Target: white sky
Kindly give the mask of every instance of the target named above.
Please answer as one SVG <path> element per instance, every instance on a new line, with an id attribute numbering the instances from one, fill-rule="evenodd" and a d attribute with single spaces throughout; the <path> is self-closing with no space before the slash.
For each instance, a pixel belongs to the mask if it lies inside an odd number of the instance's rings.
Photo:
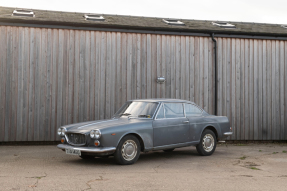
<path id="1" fill-rule="evenodd" d="M 175 18 L 189 19 L 206 20 L 237 21 L 248 22 L 287 24 L 287 0 L 209 0 L 199 0 L 195 1 L 189 0 L 145 0 L 143 1 L 135 0 L 61 0 L 0 0 L 0 6 L 9 7 L 25 8 L 64 11 L 77 12 L 92 13 L 115 14 L 123 15 L 144 16 L 154 17 Z"/>

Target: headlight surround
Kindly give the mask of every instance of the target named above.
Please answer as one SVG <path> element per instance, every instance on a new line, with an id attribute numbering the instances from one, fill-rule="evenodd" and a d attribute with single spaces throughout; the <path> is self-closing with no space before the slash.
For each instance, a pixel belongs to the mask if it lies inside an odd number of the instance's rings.
<path id="1" fill-rule="evenodd" d="M 90 133 L 90 137 L 92 138 L 99 139 L 101 136 L 101 131 L 97 129 L 95 130 L 91 130 Z"/>
<path id="2" fill-rule="evenodd" d="M 61 136 L 65 136 L 66 129 L 64 128 L 59 128 L 58 131 L 58 135 Z"/>

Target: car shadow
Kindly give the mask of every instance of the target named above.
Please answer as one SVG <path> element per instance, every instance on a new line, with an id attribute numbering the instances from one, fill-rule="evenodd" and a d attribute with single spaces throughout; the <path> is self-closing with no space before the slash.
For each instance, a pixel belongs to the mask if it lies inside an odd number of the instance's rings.
<path id="1" fill-rule="evenodd" d="M 180 150 L 175 149 L 175 150 L 171 152 L 157 151 L 151 151 L 146 153 L 142 151 L 139 160 L 141 164 L 146 163 L 148 163 L 152 161 L 156 161 L 164 159 L 171 159 L 176 160 L 194 157 L 194 158 L 201 157 L 197 152 L 196 150 L 187 149 L 185 150 Z M 94 165 L 98 166 L 99 165 L 104 165 L 108 166 L 113 165 L 117 165 L 115 161 L 113 156 L 111 156 L 107 158 L 97 157 L 90 159 L 73 158 L 74 159 L 66 160 L 65 163 L 66 163 L 78 165 L 83 165 L 87 166 Z"/>

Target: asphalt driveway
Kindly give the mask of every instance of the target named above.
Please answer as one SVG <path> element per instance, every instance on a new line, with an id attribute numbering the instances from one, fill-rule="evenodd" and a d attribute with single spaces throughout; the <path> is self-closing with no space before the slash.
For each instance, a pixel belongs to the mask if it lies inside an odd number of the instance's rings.
<path id="1" fill-rule="evenodd" d="M 142 153 L 138 161 L 133 165 L 125 166 L 115 165 L 113 157 L 107 158 L 96 158 L 92 160 L 83 160 L 76 156 L 67 155 L 62 151 L 53 146 L 0 146 L 0 190 L 101 190 L 287 190 L 287 144 L 269 144 L 227 145 L 218 145 L 217 149 L 213 155 L 208 157 L 199 156 L 196 151 L 195 147 L 189 147 L 177 149 L 171 153 L 167 153 L 160 151 L 156 152 Z"/>

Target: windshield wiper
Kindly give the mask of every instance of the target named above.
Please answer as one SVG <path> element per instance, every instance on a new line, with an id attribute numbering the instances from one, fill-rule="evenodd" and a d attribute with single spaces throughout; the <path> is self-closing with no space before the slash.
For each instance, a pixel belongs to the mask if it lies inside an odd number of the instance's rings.
<path id="1" fill-rule="evenodd" d="M 123 113 L 120 115 L 128 116 L 132 114 L 129 113 Z"/>
<path id="2" fill-rule="evenodd" d="M 151 118 L 151 116 L 149 115 L 138 115 L 138 117 L 142 117 Z"/>

